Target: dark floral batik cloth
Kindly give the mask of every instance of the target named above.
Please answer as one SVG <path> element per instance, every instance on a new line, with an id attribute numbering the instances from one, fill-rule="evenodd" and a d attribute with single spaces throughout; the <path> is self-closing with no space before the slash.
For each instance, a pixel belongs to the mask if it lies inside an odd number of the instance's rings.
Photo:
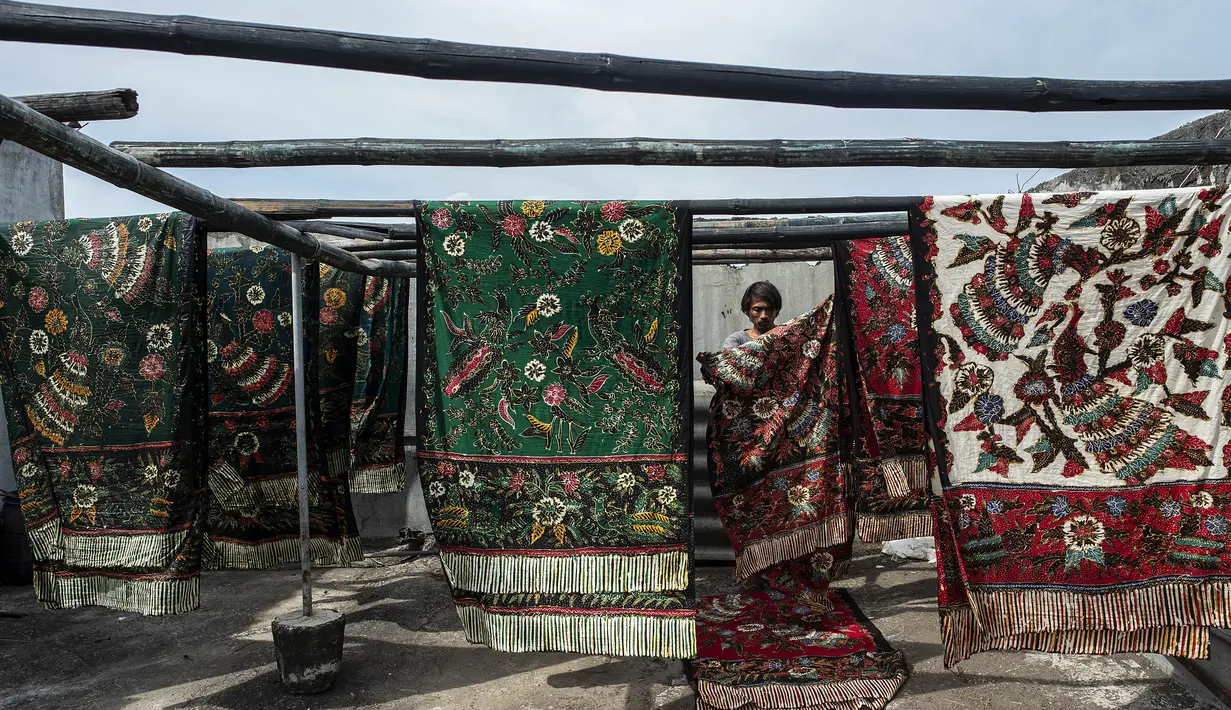
<path id="1" fill-rule="evenodd" d="M 696 638 L 691 572 L 691 506 L 687 467 L 690 446 L 689 288 L 684 258 L 691 221 L 687 212 L 674 204 L 635 201 L 565 202 L 527 200 L 502 202 L 433 202 L 420 206 L 419 297 L 419 469 L 436 538 L 468 640 L 506 651 L 567 651 L 686 658 L 694 655 Z"/>
<path id="2" fill-rule="evenodd" d="M 831 298 L 811 311 L 742 346 L 699 356 L 705 379 L 715 386 L 708 433 L 711 484 L 721 520 L 736 551 L 736 575 L 744 584 L 740 594 L 704 598 L 698 608 L 698 653 L 690 669 L 700 708 L 881 708 L 889 701 L 907 677 L 902 655 L 889 647 L 848 596 L 830 588 L 830 582 L 845 572 L 851 556 L 854 492 L 850 475 L 851 440 L 849 371 L 841 346 L 845 338 Z"/>
<path id="3" fill-rule="evenodd" d="M 1158 191 L 968 196 L 929 199 L 916 214 L 912 245 L 922 285 L 919 309 L 927 411 L 944 499 L 936 507 L 936 536 L 941 575 L 941 618 L 947 665 L 986 649 L 1023 648 L 1072 653 L 1146 652 L 1195 657 L 1208 654 L 1207 627 L 1226 627 L 1231 620 L 1226 602 L 1231 561 L 1227 534 L 1231 503 L 1226 464 L 1231 423 L 1226 373 L 1231 366 L 1231 315 L 1226 244 L 1228 201 L 1224 187 Z"/>
<path id="4" fill-rule="evenodd" d="M 409 300 L 411 284 L 407 279 L 363 276 L 358 329 L 355 335 L 356 359 L 353 393 L 350 405 L 351 437 L 350 488 L 353 493 L 401 493 L 405 487 L 405 410 L 407 405 L 409 336 Z"/>
<path id="5" fill-rule="evenodd" d="M 871 542 L 932 535 L 932 526 L 926 465 L 921 382 L 912 267 L 909 239 L 905 236 L 844 242 L 835 245 L 835 267 L 841 315 L 848 320 L 850 396 L 854 411 L 852 472 L 856 485 L 856 533 L 863 542 Z"/>
<path id="6" fill-rule="evenodd" d="M 21 504 L 35 562 L 35 594 L 49 608 L 96 606 L 151 615 L 182 613 L 198 608 L 205 489 L 203 341 L 203 246 L 191 216 L 176 213 L 118 218 L 0 224 L 0 371 Z"/>
<path id="7" fill-rule="evenodd" d="M 205 560 L 210 568 L 261 569 L 299 560 L 298 477 L 291 305 L 290 254 L 247 238 L 233 237 L 245 245 L 210 249 L 208 260 L 209 306 L 209 467 L 210 500 Z M 318 564 L 341 564 L 362 559 L 362 549 L 351 509 L 348 482 L 350 406 L 356 357 L 355 334 L 359 308 L 348 299 L 362 297 L 357 288 L 347 291 L 331 281 L 322 293 L 319 264 L 305 263 L 302 275 L 306 353 L 317 353 L 305 363 L 306 391 L 318 394 L 308 399 L 309 524 L 314 561 Z"/>
<path id="8" fill-rule="evenodd" d="M 779 563 L 850 540 L 851 512 L 842 453 L 842 389 L 832 297 L 808 313 L 743 346 L 699 355 L 704 379 L 715 387 L 707 433 L 711 482 L 718 514 L 736 552 L 736 575 L 741 579 Z"/>

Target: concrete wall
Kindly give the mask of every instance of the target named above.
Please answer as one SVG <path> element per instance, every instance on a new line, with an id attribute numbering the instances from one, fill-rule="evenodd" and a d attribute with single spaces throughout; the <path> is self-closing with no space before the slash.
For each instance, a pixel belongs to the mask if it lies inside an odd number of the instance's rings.
<path id="1" fill-rule="evenodd" d="M 63 169 L 61 164 L 15 143 L 0 140 L 0 223 L 60 219 L 64 219 L 64 200 Z M 11 452 L 3 406 L 0 401 L 0 490 L 15 491 L 16 485 L 13 473 Z"/>

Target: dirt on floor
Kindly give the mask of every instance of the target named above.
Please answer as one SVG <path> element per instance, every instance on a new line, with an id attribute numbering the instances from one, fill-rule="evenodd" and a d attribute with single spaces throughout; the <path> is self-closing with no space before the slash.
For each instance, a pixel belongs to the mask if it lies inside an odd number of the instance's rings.
<path id="1" fill-rule="evenodd" d="M 0 709 L 92 708 L 96 709 L 199 708 L 212 710 L 385 708 L 389 709 L 584 710 L 692 709 L 695 703 L 679 662 L 560 654 L 504 654 L 465 642 L 437 558 L 420 558 L 409 563 L 383 557 L 368 566 L 317 570 L 317 605 L 345 611 L 347 620 L 343 673 L 333 691 L 299 698 L 282 692 L 274 661 L 269 622 L 277 615 L 299 608 L 298 570 L 206 573 L 202 581 L 202 610 L 184 616 L 153 618 L 98 609 L 47 611 L 34 601 L 31 588 L 0 588 Z M 1100 657 L 1008 652 L 982 653 L 950 670 L 943 669 L 935 603 L 935 570 L 928 563 L 894 560 L 868 547 L 860 550 L 849 576 L 841 581 L 893 645 L 905 652 L 912 675 L 889 708 L 896 710 L 932 708 L 997 710 L 1117 708 L 1136 710 L 1214 709 L 1209 698 L 1197 699 L 1145 656 Z M 700 567 L 697 581 L 703 593 L 723 592 L 732 580 L 731 567 Z"/>

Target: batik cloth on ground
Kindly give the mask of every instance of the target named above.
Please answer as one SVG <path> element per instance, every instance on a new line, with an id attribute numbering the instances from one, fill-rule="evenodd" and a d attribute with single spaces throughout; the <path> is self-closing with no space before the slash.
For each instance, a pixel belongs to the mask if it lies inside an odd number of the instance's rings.
<path id="1" fill-rule="evenodd" d="M 844 572 L 851 554 L 852 491 L 847 474 L 850 451 L 846 377 L 832 298 L 814 310 L 743 346 L 700 356 L 705 378 L 716 387 L 708 435 L 712 486 L 719 515 L 736 550 L 736 575 L 744 581 L 744 593 L 703 599 L 698 612 L 698 654 L 690 669 L 700 708 L 883 708 L 907 677 L 902 655 L 891 649 L 848 597 L 829 588 L 829 582 Z"/>
<path id="2" fill-rule="evenodd" d="M 121 218 L 15 223 L 0 226 L 0 333 L 3 339 L 2 384 L 21 504 L 35 562 L 35 594 L 49 608 L 96 606 L 151 615 L 182 613 L 198 608 L 205 484 L 204 464 L 203 255 L 193 217 L 175 213 Z"/>
<path id="3" fill-rule="evenodd" d="M 210 499 L 205 559 L 208 568 L 266 569 L 299 559 L 298 482 L 289 254 L 243 238 L 247 246 L 214 248 L 209 253 L 209 405 Z M 305 353 L 321 353 L 306 362 L 306 390 L 319 395 L 308 398 L 309 521 L 312 553 L 317 564 L 341 564 L 362 559 L 362 549 L 350 505 L 346 466 L 328 466 L 328 453 L 346 452 L 349 433 L 349 405 L 354 371 L 353 344 L 345 344 L 344 330 L 338 327 L 338 307 L 357 318 L 357 309 L 345 309 L 346 292 L 320 294 L 319 265 L 310 263 L 304 265 L 303 283 Z M 329 340 L 319 350 L 322 317 Z M 352 363 L 349 370 L 336 364 L 339 358 Z M 318 305 L 323 297 L 334 305 Z"/>
<path id="4" fill-rule="evenodd" d="M 927 471 L 913 277 L 909 240 L 906 236 L 837 243 L 834 248 L 840 315 L 848 320 L 851 392 L 848 399 L 853 403 L 853 475 L 856 487 L 856 532 L 862 541 L 871 542 L 932 535 Z"/>
<path id="5" fill-rule="evenodd" d="M 927 411 L 944 499 L 936 506 L 936 534 L 941 577 L 941 618 L 947 665 L 985 649 L 1021 648 L 1078 653 L 1148 652 L 1201 658 L 1208 652 L 1207 627 L 1229 624 L 1227 524 L 1231 503 L 1226 467 L 1228 426 L 1228 312 L 1227 199 L 1223 188 L 1156 191 L 930 198 L 915 217 L 912 246 L 922 285 L 919 309 Z"/>
<path id="6" fill-rule="evenodd" d="M 408 280 L 369 276 L 364 278 L 359 326 L 354 390 L 351 405 L 351 462 L 350 485 L 353 493 L 400 493 L 405 487 L 405 443 L 404 438 L 409 342 L 409 284 Z"/>
<path id="7" fill-rule="evenodd" d="M 893 649 L 844 590 L 830 589 L 824 592 L 823 601 L 796 597 L 773 590 L 703 598 L 698 611 L 698 659 L 692 663 L 701 707 L 735 710 L 742 708 L 810 708 L 878 710 L 886 705 L 907 677 L 902 653 Z"/>
<path id="8" fill-rule="evenodd" d="M 630 201 L 588 203 L 530 201 L 426 204 L 420 209 L 419 296 L 419 469 L 435 534 L 468 639 L 503 651 L 564 651 L 687 658 L 695 654 L 695 607 L 692 594 L 691 491 L 686 470 L 690 441 L 689 331 L 683 315 L 689 312 L 690 288 L 684 263 L 691 221 L 687 212 L 672 204 Z"/>

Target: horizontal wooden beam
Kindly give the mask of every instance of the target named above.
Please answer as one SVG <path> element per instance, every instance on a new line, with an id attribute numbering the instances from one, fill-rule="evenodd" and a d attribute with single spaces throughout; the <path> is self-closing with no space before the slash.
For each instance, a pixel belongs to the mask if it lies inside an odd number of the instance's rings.
<path id="1" fill-rule="evenodd" d="M 849 197 L 804 198 L 731 198 L 690 200 L 686 201 L 693 215 L 774 215 L 783 214 L 904 212 L 922 203 L 923 196 L 853 196 Z M 274 219 L 287 220 L 324 219 L 332 217 L 413 217 L 418 203 L 413 200 L 346 200 L 322 199 L 236 198 L 232 198 L 233 202 Z"/>
<path id="2" fill-rule="evenodd" d="M 274 219 L 283 220 L 299 220 L 322 219 L 341 216 L 358 217 L 411 217 L 415 216 L 416 200 L 357 200 L 233 198 L 233 202 Z"/>
<path id="3" fill-rule="evenodd" d="M 306 232 L 374 242 L 383 242 L 386 238 L 386 234 L 366 229 L 352 227 L 327 221 L 288 221 L 282 223 L 296 229 Z"/>
<path id="4" fill-rule="evenodd" d="M 412 249 L 417 247 L 417 240 L 386 240 L 386 241 L 375 243 L 354 243 L 342 246 L 349 252 L 363 252 L 380 251 L 392 249 Z"/>
<path id="5" fill-rule="evenodd" d="M 869 222 L 797 227 L 781 227 L 708 233 L 699 235 L 694 231 L 692 244 L 714 249 L 717 245 L 739 245 L 743 248 L 750 247 L 784 249 L 814 248 L 828 245 L 840 240 L 867 238 L 879 238 L 909 234 L 909 222 L 905 216 L 897 220 L 881 222 Z"/>
<path id="6" fill-rule="evenodd" d="M 0 96 L 0 139 L 11 140 L 93 176 L 195 216 L 214 229 L 238 232 L 267 243 L 346 270 L 378 275 L 405 276 L 411 272 L 405 264 L 361 259 L 352 254 L 217 196 L 180 178 L 144 164 L 54 120 L 9 97 Z"/>
<path id="7" fill-rule="evenodd" d="M 72 123 L 88 121 L 117 120 L 128 119 L 137 116 L 139 109 L 138 96 L 136 90 L 125 88 L 104 91 L 44 94 L 14 97 L 16 101 L 23 103 L 42 114 L 61 122 Z M 0 40 L 5 38 L 0 31 Z"/>
<path id="8" fill-rule="evenodd" d="M 552 85 L 602 90 L 735 99 L 854 108 L 959 109 L 1027 111 L 1214 110 L 1231 108 L 1231 81 L 1131 81 L 894 75 L 833 71 L 810 71 L 655 59 L 607 54 L 554 51 L 363 34 L 199 18 L 86 9 L 0 1 L 0 40 L 123 48 L 338 68 L 435 79 Z"/>
<path id="9" fill-rule="evenodd" d="M 810 261 L 832 261 L 832 250 L 827 247 L 805 249 L 789 249 L 785 250 L 749 248 L 743 249 L 692 249 L 692 263 L 697 266 L 745 263 L 768 263 Z"/>
<path id="10" fill-rule="evenodd" d="M 167 168 L 240 168 L 351 165 L 447 166 L 458 167 L 529 167 L 607 165 L 804 168 L 896 166 L 986 168 L 1075 168 L 1144 165 L 1231 165 L 1231 140 L 1144 140 L 1065 142 L 1023 142 L 905 139 L 900 140 L 702 140 L 630 137 L 626 138 L 591 138 L 460 140 L 356 138 L 210 142 L 113 142 L 111 146 L 153 166 Z"/>

